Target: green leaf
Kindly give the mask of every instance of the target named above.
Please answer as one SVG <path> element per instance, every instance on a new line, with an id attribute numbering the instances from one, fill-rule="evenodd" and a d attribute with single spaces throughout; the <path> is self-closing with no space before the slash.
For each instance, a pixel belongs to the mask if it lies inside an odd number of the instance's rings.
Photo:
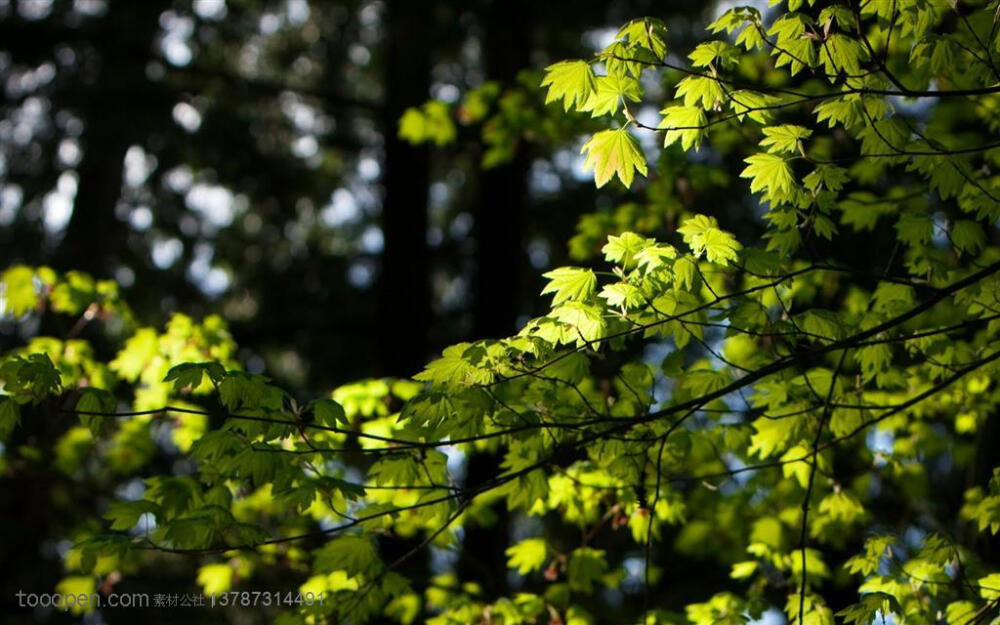
<path id="1" fill-rule="evenodd" d="M 932 35 L 917 43 L 911 50 L 910 59 L 913 67 L 931 75 L 942 76 L 953 70 L 956 66 L 956 57 L 962 54 L 950 37 Z"/>
<path id="2" fill-rule="evenodd" d="M 820 44 L 820 61 L 828 74 L 835 76 L 842 73 L 854 76 L 861 74 L 861 64 L 867 57 L 866 48 L 857 40 L 842 34 L 835 33 L 830 35 L 825 41 Z"/>
<path id="3" fill-rule="evenodd" d="M 55 591 L 63 597 L 71 596 L 74 597 L 85 597 L 89 598 L 97 596 L 97 581 L 94 575 L 79 575 L 77 576 L 69 576 L 61 579 L 55 586 Z M 94 611 L 97 607 L 97 601 L 80 601 L 72 604 L 67 610 L 77 616 Z"/>
<path id="4" fill-rule="evenodd" d="M 826 7 L 820 12 L 817 22 L 820 25 L 824 25 L 836 23 L 842 31 L 847 31 L 853 29 L 856 22 L 854 14 L 847 6 L 841 4 L 837 4 L 832 6 Z"/>
<path id="5" fill-rule="evenodd" d="M 627 40 L 631 47 L 647 53 L 646 57 L 653 61 L 662 59 L 666 54 L 667 49 L 666 40 L 667 28 L 662 20 L 654 18 L 645 17 L 631 20 L 618 31 L 616 39 Z"/>
<path id="6" fill-rule="evenodd" d="M 647 172 L 646 160 L 638 140 L 624 128 L 613 130 L 607 130 L 596 133 L 583 147 L 580 153 L 586 153 L 585 168 L 594 170 L 595 181 L 598 188 L 602 187 L 616 175 L 626 188 L 631 186 L 636 171 L 645 176 Z"/>
<path id="7" fill-rule="evenodd" d="M 109 365 L 120 377 L 130 382 L 135 382 L 149 365 L 159 351 L 159 343 L 157 332 L 151 328 L 139 328 L 126 342 L 124 348 L 118 352 L 117 356 Z"/>
<path id="8" fill-rule="evenodd" d="M 864 596 L 859 603 L 853 604 L 837 613 L 837 616 L 843 617 L 844 622 L 859 625 L 869 625 L 880 620 L 893 613 L 898 614 L 902 612 L 899 603 L 894 596 L 881 592 L 874 592 Z M 949 619 L 949 623 L 953 625 L 957 624 Z"/>
<path id="9" fill-rule="evenodd" d="M 114 412 L 115 404 L 115 398 L 111 393 L 102 389 L 90 388 L 86 388 L 82 390 L 75 408 L 77 411 L 85 413 L 89 412 L 94 413 L 110 413 Z"/>
<path id="10" fill-rule="evenodd" d="M 973 618 L 977 613 L 979 609 L 977 605 L 971 601 L 956 601 L 948 604 L 945 612 L 946 620 L 949 625 L 972 625 Z"/>
<path id="11" fill-rule="evenodd" d="M 748 450 L 749 455 L 759 454 L 760 458 L 765 459 L 769 458 L 786 445 L 795 430 L 796 422 L 791 419 L 772 419 L 761 416 L 752 423 L 755 432 L 751 438 L 751 444 Z"/>
<path id="12" fill-rule="evenodd" d="M 719 371 L 708 369 L 698 369 L 689 371 L 682 376 L 681 381 L 681 387 L 691 392 L 694 397 L 702 396 L 720 389 L 732 382 L 732 377 L 726 370 Z"/>
<path id="13" fill-rule="evenodd" d="M 880 216 L 892 212 L 893 208 L 891 204 L 880 202 L 876 195 L 866 192 L 851 193 L 850 195 L 839 203 L 839 207 L 843 212 L 841 223 L 847 225 L 852 225 L 855 231 L 868 230 L 873 230 Z"/>
<path id="14" fill-rule="evenodd" d="M 690 290 L 696 283 L 699 277 L 697 262 L 693 257 L 688 256 L 684 256 L 677 259 L 673 266 L 674 272 L 674 282 L 677 287 Z"/>
<path id="15" fill-rule="evenodd" d="M 882 344 L 875 344 L 866 346 L 858 349 L 855 357 L 857 362 L 861 365 L 862 371 L 866 379 L 870 379 L 887 368 L 892 359 L 892 352 L 889 346 Z"/>
<path id="16" fill-rule="evenodd" d="M 662 244 L 657 244 L 645 247 L 638 252 L 633 257 L 639 267 L 649 271 L 657 269 L 661 267 L 672 265 L 672 261 L 677 258 L 677 251 L 673 246 Z"/>
<path id="17" fill-rule="evenodd" d="M 36 403 L 48 396 L 61 392 L 62 386 L 62 377 L 47 353 L 31 353 L 24 357 L 14 357 L 3 363 L 0 369 L 0 380 L 3 384 L 3 389 L 6 394 L 18 397 L 19 404 L 29 401 Z"/>
<path id="18" fill-rule="evenodd" d="M 407 401 L 402 410 L 400 419 L 416 427 L 424 426 L 432 429 L 436 428 L 453 415 L 455 411 L 447 393 L 432 391 L 427 391 Z"/>
<path id="19" fill-rule="evenodd" d="M 812 228 L 814 233 L 823 238 L 828 240 L 832 240 L 834 235 L 837 234 L 838 230 L 836 224 L 829 218 L 823 215 L 815 215 L 813 218 Z"/>
<path id="20" fill-rule="evenodd" d="M 849 95 L 838 98 L 831 98 L 818 103 L 814 110 L 818 122 L 826 121 L 828 126 L 832 128 L 839 124 L 849 129 L 853 129 L 865 125 L 870 117 L 874 118 L 875 112 L 868 110 L 867 114 L 860 97 Z"/>
<path id="21" fill-rule="evenodd" d="M 418 484 L 423 474 L 421 466 L 412 456 L 397 455 L 384 457 L 375 462 L 368 470 L 369 478 L 374 481 L 376 486 L 392 485 L 397 486 L 404 486 Z"/>
<path id="22" fill-rule="evenodd" d="M 542 275 L 550 280 L 542 291 L 542 295 L 553 293 L 553 306 L 558 305 L 566 301 L 582 301 L 588 299 L 595 291 L 597 283 L 597 278 L 592 270 L 575 267 L 559 267 Z"/>
<path id="23" fill-rule="evenodd" d="M 552 310 L 550 316 L 567 325 L 562 335 L 560 343 L 575 343 L 582 346 L 588 343 L 603 338 L 606 332 L 605 325 L 601 310 L 597 307 L 578 302 L 570 301 Z"/>
<path id="24" fill-rule="evenodd" d="M 195 581 L 201 586 L 203 594 L 208 595 L 213 595 L 227 592 L 231 587 L 233 579 L 234 571 L 233 567 L 228 563 L 217 563 L 213 564 L 207 564 L 200 567 Z"/>
<path id="25" fill-rule="evenodd" d="M 931 189 L 937 192 L 941 199 L 948 199 L 956 196 L 972 176 L 968 162 L 951 156 L 914 156 L 908 169 L 915 169 L 925 175 L 929 180 Z"/>
<path id="26" fill-rule="evenodd" d="M 549 87 L 545 102 L 547 104 L 560 100 L 563 101 L 564 110 L 568 111 L 572 108 L 583 110 L 591 96 L 595 92 L 597 85 L 596 77 L 589 63 L 581 60 L 573 60 L 559 62 L 547 67 L 545 75 L 541 83 L 542 87 Z"/>
<path id="27" fill-rule="evenodd" d="M 182 363 L 171 368 L 163 380 L 165 382 L 173 382 L 174 390 L 180 392 L 186 389 L 195 390 L 202 384 L 206 372 L 211 380 L 218 382 L 225 376 L 225 370 L 217 363 Z"/>
<path id="28" fill-rule="evenodd" d="M 349 426 L 351 423 L 342 405 L 335 401 L 330 399 L 321 399 L 312 402 L 312 411 L 316 422 L 323 425 L 330 426 L 344 425 Z"/>
<path id="29" fill-rule="evenodd" d="M 893 314 L 901 314 L 911 307 L 915 302 L 915 298 L 913 288 L 907 285 L 891 282 L 880 282 L 877 287 L 872 297 L 873 310 Z"/>
<path id="30" fill-rule="evenodd" d="M 752 192 L 764 191 L 768 194 L 775 194 L 786 195 L 792 193 L 795 183 L 791 168 L 787 160 L 776 154 L 759 153 L 744 159 L 748 166 L 741 172 L 740 177 L 751 179 L 750 188 Z"/>
<path id="31" fill-rule="evenodd" d="M 605 76 L 597 76 L 596 81 L 596 87 L 585 103 L 579 110 L 584 111 L 589 111 L 593 117 L 616 113 L 619 107 L 626 99 L 633 102 L 638 102 L 642 95 L 642 88 L 636 79 L 623 75 L 612 74 Z"/>
<path id="32" fill-rule="evenodd" d="M 734 113 L 741 122 L 746 118 L 761 124 L 769 123 L 774 115 L 775 108 L 782 102 L 780 98 L 773 95 L 747 89 L 743 90 L 735 90 L 730 93 L 729 104 Z"/>
<path id="33" fill-rule="evenodd" d="M 741 244 L 729 233 L 719 229 L 717 220 L 713 217 L 702 215 L 697 215 L 686 220 L 677 231 L 683 236 L 684 240 L 691 248 L 695 256 L 705 255 L 709 261 L 725 266 L 738 259 L 738 253 L 742 248 Z"/>
<path id="34" fill-rule="evenodd" d="M 860 574 L 864 576 L 868 576 L 875 572 L 882 564 L 883 556 L 887 553 L 887 549 L 895 542 L 895 538 L 887 535 L 873 536 L 867 539 L 865 543 L 863 552 L 848 559 L 844 566 L 847 570 L 853 574 Z"/>
<path id="35" fill-rule="evenodd" d="M 692 107 L 700 104 L 701 108 L 707 111 L 715 109 L 717 104 L 725 100 L 726 96 L 719 80 L 709 76 L 687 76 L 678 83 L 676 89 L 676 96 L 683 99 L 685 106 Z"/>
<path id="36" fill-rule="evenodd" d="M 807 67 L 812 67 L 816 61 L 816 50 L 813 42 L 806 32 L 806 26 L 812 23 L 812 19 L 802 13 L 787 13 L 774 21 L 767 34 L 776 39 L 775 44 L 772 49 L 771 54 L 777 57 L 775 67 L 782 67 L 788 65 L 793 76 Z"/>
<path id="37" fill-rule="evenodd" d="M 526 575 L 533 571 L 541 569 L 544 565 L 547 558 L 547 549 L 545 540 L 541 538 L 528 538 L 506 549 L 505 553 L 508 557 L 508 567 L 516 570 L 521 575 Z"/>
<path id="38" fill-rule="evenodd" d="M 567 382 L 571 384 L 578 384 L 590 373 L 590 361 L 584 353 L 575 352 L 555 361 L 546 369 L 550 377 Z"/>
<path id="39" fill-rule="evenodd" d="M 443 350 L 442 357 L 431 362 L 418 374 L 413 378 L 417 380 L 430 382 L 435 386 L 469 386 L 480 383 L 489 383 L 491 379 L 487 371 L 481 370 L 477 365 L 482 356 L 483 351 L 481 347 L 475 344 L 459 343 Z"/>
<path id="40" fill-rule="evenodd" d="M 661 111 L 663 118 L 657 128 L 665 131 L 664 138 L 664 148 L 680 140 L 683 150 L 689 150 L 693 147 L 698 150 L 706 133 L 707 118 L 703 109 L 691 106 L 669 106 Z"/>
<path id="41" fill-rule="evenodd" d="M 632 232 L 624 232 L 620 235 L 612 235 L 608 237 L 608 242 L 603 246 L 602 251 L 607 261 L 616 263 L 626 270 L 631 269 L 636 262 L 639 255 L 646 249 L 653 245 L 654 240 L 644 237 Z"/>
<path id="42" fill-rule="evenodd" d="M 811 580 L 815 578 L 828 578 L 830 574 L 829 570 L 823 559 L 821 552 L 815 549 L 809 548 L 804 549 L 805 555 L 805 571 L 807 578 Z M 791 562 L 791 569 L 794 576 L 801 577 L 803 572 L 802 563 L 802 556 L 803 550 L 797 549 L 790 554 Z"/>
<path id="43" fill-rule="evenodd" d="M 707 26 L 708 30 L 713 33 L 718 33 L 724 31 L 728 34 L 732 34 L 735 30 L 743 28 L 750 22 L 759 18 L 759 12 L 754 8 L 746 6 L 732 8 L 727 10 L 714 21 Z"/>
<path id="44" fill-rule="evenodd" d="M 8 397 L 0 397 L 0 442 L 6 442 L 15 428 L 20 424 L 20 410 L 18 404 Z"/>
<path id="45" fill-rule="evenodd" d="M 144 500 L 114 502 L 110 505 L 108 510 L 104 515 L 105 519 L 112 521 L 111 529 L 115 530 L 126 531 L 136 526 L 143 514 L 152 514 L 158 517 L 162 514 L 161 506 L 152 501 Z"/>
<path id="46" fill-rule="evenodd" d="M 751 560 L 752 561 L 744 561 L 733 564 L 730 575 L 731 579 L 744 579 L 753 575 L 757 570 L 759 566 L 759 562 Z"/>
<path id="47" fill-rule="evenodd" d="M 830 191 L 836 192 L 843 188 L 843 187 L 849 179 L 849 175 L 846 169 L 834 165 L 822 164 L 817 166 L 815 170 L 807 175 L 803 178 L 803 183 L 806 188 L 814 192 L 824 188 Z"/>
<path id="48" fill-rule="evenodd" d="M 53 287 L 49 297 L 54 311 L 73 315 L 78 314 L 91 304 L 98 300 L 97 284 L 92 276 L 76 271 L 69 271 Z"/>
<path id="49" fill-rule="evenodd" d="M 0 312 L 8 313 L 15 317 L 19 317 L 36 308 L 38 301 L 35 285 L 35 271 L 29 267 L 20 265 L 5 270 L 0 276 Z"/>
<path id="50" fill-rule="evenodd" d="M 841 328 L 836 315 L 829 311 L 818 309 L 808 311 L 803 314 L 799 324 L 804 331 L 814 335 L 828 339 L 835 340 L 841 337 L 842 333 Z"/>
<path id="51" fill-rule="evenodd" d="M 357 500 L 366 495 L 366 489 L 361 485 L 357 484 L 333 477 L 323 477 L 320 482 L 324 488 L 333 489 L 339 491 L 344 498 L 351 501 Z"/>
<path id="52" fill-rule="evenodd" d="M 264 409 L 274 411 L 281 410 L 285 397 L 284 392 L 272 385 L 268 384 L 268 379 L 263 376 L 231 371 L 218 385 L 220 399 L 225 407 L 231 411 Z"/>
<path id="53" fill-rule="evenodd" d="M 570 555 L 567 567 L 567 581 L 572 589 L 583 592 L 591 593 L 594 582 L 600 579 L 607 567 L 604 551 L 586 547 L 582 547 L 574 550 Z"/>
<path id="54" fill-rule="evenodd" d="M 803 153 L 802 140 L 811 136 L 812 131 L 804 127 L 788 124 L 764 128 L 763 132 L 765 136 L 759 144 L 770 153 Z"/>
<path id="55" fill-rule="evenodd" d="M 754 27 L 747 27 L 742 29 L 735 39 L 736 44 L 742 46 L 746 51 L 751 51 L 765 48 L 766 40 L 761 31 Z M 759 15 L 756 21 L 759 23 Z M 756 10 L 751 8 L 747 7 L 750 10 Z"/>
<path id="56" fill-rule="evenodd" d="M 81 392 L 75 408 L 79 414 L 81 423 L 89 428 L 94 435 L 99 434 L 102 424 L 106 422 L 101 416 L 115 413 L 115 397 L 109 392 L 101 389 L 85 388 Z"/>
<path id="57" fill-rule="evenodd" d="M 799 484 L 802 488 L 806 488 L 808 483 L 811 467 L 812 457 L 805 460 L 796 460 L 800 458 L 807 458 L 809 453 L 808 449 L 802 446 L 796 446 L 791 448 L 781 457 L 782 464 L 782 473 L 786 478 L 793 477 Z"/>
<path id="58" fill-rule="evenodd" d="M 623 282 L 605 285 L 599 295 L 606 300 L 609 306 L 619 308 L 623 311 L 636 308 L 642 305 L 646 301 L 641 291 L 636 287 L 628 283 Z"/>
<path id="59" fill-rule="evenodd" d="M 986 245 L 987 239 L 986 235 L 982 227 L 977 222 L 966 220 L 958 220 L 952 225 L 950 237 L 953 243 L 958 250 L 971 254 L 976 254 Z"/>
<path id="60" fill-rule="evenodd" d="M 847 523 L 853 523 L 861 518 L 865 515 L 865 510 L 861 502 L 848 492 L 841 490 L 828 495 L 820 502 L 819 509 L 820 514 L 826 515 L 835 520 Z"/>
<path id="61" fill-rule="evenodd" d="M 342 570 L 351 576 L 365 573 L 380 565 L 375 547 L 370 537 L 359 535 L 343 535 L 327 542 L 316 554 L 314 568 L 327 573 Z"/>
<path id="62" fill-rule="evenodd" d="M 419 109 L 411 107 L 406 110 L 399 121 L 398 136 L 412 144 L 420 144 L 426 142 L 431 142 L 440 147 L 453 142 L 456 136 L 456 130 L 455 125 L 451 118 L 447 104 L 436 100 L 430 100 Z"/>
<path id="63" fill-rule="evenodd" d="M 715 40 L 701 43 L 689 54 L 689 59 L 691 60 L 694 67 L 707 67 L 711 66 L 726 67 L 732 66 L 737 60 L 739 56 L 739 50 L 733 45 L 727 42 Z"/>
<path id="64" fill-rule="evenodd" d="M 1000 573 L 992 573 L 979 579 L 977 583 L 979 587 L 979 593 L 982 598 L 989 601 L 1000 599 Z"/>
<path id="65" fill-rule="evenodd" d="M 890 163 L 900 162 L 906 159 L 905 154 L 897 157 L 893 155 L 908 149 L 911 132 L 910 128 L 900 119 L 894 117 L 892 118 L 868 121 L 858 134 L 862 141 L 861 150 L 862 155 L 874 155 L 873 158 L 878 158 L 881 162 Z"/>
<path id="66" fill-rule="evenodd" d="M 901 214 L 895 226 L 899 239 L 912 246 L 917 246 L 925 244 L 930 241 L 933 235 L 934 222 L 930 217 L 917 211 L 909 211 Z"/>

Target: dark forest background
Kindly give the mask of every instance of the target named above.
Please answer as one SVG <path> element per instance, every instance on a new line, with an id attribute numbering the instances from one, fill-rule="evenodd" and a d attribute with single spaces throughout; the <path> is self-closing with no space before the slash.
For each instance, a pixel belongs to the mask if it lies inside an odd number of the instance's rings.
<path id="1" fill-rule="evenodd" d="M 294 387 L 323 388 L 370 375 L 412 375 L 437 348 L 470 337 L 497 336 L 514 330 L 518 316 L 531 313 L 542 271 L 565 260 L 567 241 L 580 214 L 594 210 L 597 193 L 581 173 L 526 143 L 509 163 L 485 171 L 479 166 L 483 149 L 477 132 L 462 129 L 456 144 L 437 150 L 409 145 L 396 137 L 402 111 L 434 97 L 450 101 L 488 79 L 513 87 L 519 71 L 590 52 L 621 23 L 638 14 L 672 12 L 675 37 L 705 22 L 703 2 L 597 1 L 561 2 L 420 0 L 399 2 L 198 0 L 189 1 L 0 0 L 0 78 L 4 90 L 0 139 L 0 244 L 5 265 L 18 262 L 81 270 L 116 279 L 142 319 L 150 323 L 173 312 L 226 314 L 244 351 L 243 362 Z"/>
<path id="2" fill-rule="evenodd" d="M 567 243 L 580 216 L 607 207 L 619 190 L 598 190 L 579 166 L 578 143 L 556 146 L 520 140 L 510 161 L 485 170 L 479 128 L 459 126 L 457 142 L 444 148 L 414 147 L 396 136 L 400 115 L 430 98 L 455 102 L 471 88 L 496 80 L 502 89 L 519 89 L 518 72 L 598 50 L 627 19 L 648 14 L 666 19 L 676 46 L 695 38 L 718 8 L 702 1 L 578 0 L 571 3 L 521 0 L 0 0 L 0 266 L 24 263 L 85 271 L 117 282 L 143 324 L 160 326 L 175 310 L 197 316 L 218 312 L 228 319 L 246 369 L 267 374 L 286 388 L 317 393 L 370 376 L 412 376 L 436 350 L 462 340 L 509 334 L 540 305 L 541 272 L 567 263 Z M 62 491 L 58 474 L 17 476 L 0 500 L 0 561 L 17 571 L 2 584 L 4 606 L 17 588 L 46 591 L 61 574 L 60 546 L 47 541 L 90 514 L 96 494 Z M 459 569 L 505 571 L 503 542 L 490 534 L 508 531 L 504 518 L 489 527 L 471 530 Z M 193 591 L 191 569 L 164 561 L 157 578 L 130 580 L 117 591 Z M 22 345 L 24 325 L 0 327 L 0 348 Z M 110 622 L 135 622 L 135 613 L 105 613 Z M 49 623 L 72 618 L 52 612 L 34 617 Z M 493 470 L 487 465 L 467 467 L 470 473 Z M 239 623 L 267 618 L 245 614 Z M 5 622 L 24 622 L 24 611 Z"/>

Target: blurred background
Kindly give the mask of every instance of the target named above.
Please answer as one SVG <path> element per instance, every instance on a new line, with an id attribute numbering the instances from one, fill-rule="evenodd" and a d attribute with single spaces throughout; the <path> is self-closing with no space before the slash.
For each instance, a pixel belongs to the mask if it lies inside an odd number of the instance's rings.
<path id="1" fill-rule="evenodd" d="M 587 56 L 611 42 L 620 24 L 649 14 L 667 21 L 676 51 L 704 35 L 704 25 L 732 2 L 627 0 L 525 1 L 521 0 L 0 0 L 0 268 L 19 263 L 81 270 L 116 281 L 142 324 L 159 327 L 175 312 L 224 315 L 240 348 L 239 360 L 250 372 L 264 372 L 293 392 L 319 393 L 366 376 L 411 376 L 440 348 L 462 340 L 507 335 L 547 303 L 539 297 L 544 270 L 591 257 L 620 222 L 662 229 L 683 206 L 751 215 L 755 200 L 729 192 L 727 179 L 698 179 L 698 159 L 673 177 L 669 166 L 631 195 L 619 187 L 597 190 L 578 153 L 588 118 L 568 119 L 559 107 L 544 107 L 538 87 L 542 67 L 561 59 Z M 57 537 L 92 515 L 99 492 L 85 492 L 54 471 L 11 480 L 0 503 L 20 511 L 1 523 L 0 561 L 18 568 L 4 588 L 3 605 L 10 604 L 9 588 L 48 590 L 62 572 Z M 456 138 L 444 146 L 413 145 L 398 138 L 400 116 L 432 98 L 450 104 Z M 463 564 L 479 555 L 493 571 L 504 571 L 505 523 L 470 532 Z M 192 588 L 192 570 L 163 566 L 155 579 L 135 580 L 132 589 Z M 0 323 L 0 348 L 9 349 L 37 330 L 28 323 Z M 662 151 L 650 132 L 649 153 L 666 161 L 687 159 L 680 150 Z M 760 223 L 744 217 L 731 228 L 742 236 L 759 231 Z M 33 614 L 43 623 L 70 620 L 62 613 Z M 107 612 L 110 622 L 132 622 L 134 614 Z M 683 567 L 677 570 L 677 593 L 685 591 Z M 637 111 L 656 122 L 656 108 Z M 501 577 L 490 590 L 502 592 L 507 582 Z M 25 622 L 22 610 L 8 622 Z M 469 466 L 469 474 L 492 468 Z"/>
<path id="2" fill-rule="evenodd" d="M 468 90 L 496 80 L 500 91 L 518 87 L 518 72 L 597 50 L 631 17 L 651 14 L 668 20 L 676 44 L 720 9 L 699 0 L 665 3 L 648 0 L 579 0 L 572 3 L 519 0 L 322 1 L 308 0 L 0 0 L 0 259 L 4 266 L 19 262 L 88 271 L 117 281 L 143 323 L 158 324 L 174 310 L 198 315 L 218 311 L 230 320 L 246 368 L 266 372 L 287 386 L 320 389 L 371 375 L 411 375 L 440 347 L 465 339 L 510 334 L 520 318 L 537 311 L 541 272 L 566 262 L 566 244 L 580 215 L 592 212 L 615 191 L 598 193 L 578 158 L 579 134 L 566 132 L 566 146 L 539 145 L 519 138 L 506 162 L 484 171 L 479 128 L 459 128 L 457 140 L 445 148 L 415 147 L 397 138 L 398 121 L 405 110 L 433 98 L 456 103 Z"/>

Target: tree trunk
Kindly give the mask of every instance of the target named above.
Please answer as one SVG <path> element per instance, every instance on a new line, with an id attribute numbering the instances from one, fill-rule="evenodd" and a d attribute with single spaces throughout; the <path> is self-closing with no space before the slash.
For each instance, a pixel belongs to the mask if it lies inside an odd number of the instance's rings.
<path id="1" fill-rule="evenodd" d="M 475 338 L 508 336 L 514 332 L 524 285 L 525 257 L 523 236 L 527 199 L 527 178 L 530 160 L 522 144 L 512 162 L 481 172 L 479 202 L 476 214 L 476 276 L 474 292 L 474 326 Z M 525 0 L 489 1 L 484 11 L 485 35 L 485 58 L 488 77 L 506 87 L 514 82 L 519 71 L 528 67 L 530 62 L 531 36 L 529 17 L 531 13 Z"/>
<path id="2" fill-rule="evenodd" d="M 511 162 L 481 172 L 479 200 L 476 213 L 476 275 L 474 294 L 474 338 L 507 336 L 514 333 L 524 286 L 525 255 L 523 238 L 527 200 L 527 177 L 530 160 L 522 144 Z M 488 79 L 500 81 L 502 88 L 512 85 L 519 71 L 529 66 L 531 45 L 530 9 L 524 0 L 491 0 L 484 9 L 482 18 L 485 28 L 485 60 Z M 482 582 L 490 596 L 504 596 L 508 594 L 505 550 L 509 541 L 511 515 L 502 500 L 495 507 L 491 524 L 478 525 L 471 521 L 465 527 L 465 538 L 458 564 L 459 581 L 476 579 Z M 471 456 L 467 468 L 467 483 L 484 482 L 499 473 L 500 458 L 490 453 Z"/>
<path id="3" fill-rule="evenodd" d="M 431 31 L 433 3 L 414 2 L 410 0 L 389 0 L 386 5 L 384 70 L 386 95 L 382 121 L 385 150 L 383 179 L 382 226 L 384 241 L 379 289 L 379 346 L 383 375 L 408 377 L 415 374 L 428 359 L 428 334 L 431 322 L 430 264 L 426 236 L 428 225 L 427 203 L 430 178 L 428 148 L 415 147 L 397 138 L 398 121 L 407 107 L 418 106 L 428 99 L 433 38 Z M 422 537 L 406 538 L 387 536 L 380 540 L 380 557 L 388 564 L 408 554 L 419 545 Z M 417 581 L 429 579 L 429 558 L 427 548 L 412 553 L 395 571 Z M 376 622 L 392 622 L 384 617 Z"/>
<path id="4" fill-rule="evenodd" d="M 114 215 L 121 192 L 124 156 L 129 146 L 144 142 L 148 127 L 145 118 L 169 113 L 169 103 L 157 98 L 146 74 L 149 50 L 159 28 L 158 19 L 167 2 L 157 1 L 110 3 L 97 35 L 91 42 L 100 55 L 98 69 L 75 103 L 85 123 L 83 138 L 85 153 L 78 172 L 79 176 L 74 208 L 55 258 L 55 263 L 59 269 L 78 269 L 94 273 L 98 277 L 108 277 L 127 252 L 127 226 Z"/>
<path id="5" fill-rule="evenodd" d="M 384 59 L 386 94 L 383 122 L 385 153 L 383 181 L 382 222 L 384 245 L 381 270 L 379 318 L 380 352 L 385 375 L 410 376 L 417 372 L 427 359 L 428 345 L 427 336 L 431 321 L 430 268 L 426 236 L 428 224 L 427 207 L 429 180 L 429 158 L 427 148 L 411 146 L 397 137 L 398 120 L 407 107 L 419 105 L 428 98 L 432 38 L 429 30 L 428 7 L 425 3 L 394 0 L 387 3 L 386 18 L 386 51 Z"/>

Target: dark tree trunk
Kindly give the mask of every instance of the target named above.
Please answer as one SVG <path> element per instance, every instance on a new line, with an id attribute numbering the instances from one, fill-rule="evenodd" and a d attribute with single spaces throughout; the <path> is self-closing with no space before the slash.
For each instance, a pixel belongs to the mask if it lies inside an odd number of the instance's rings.
<path id="1" fill-rule="evenodd" d="M 87 85 L 68 102 L 81 112 L 85 125 L 83 135 L 85 154 L 78 171 L 79 179 L 73 212 L 56 255 L 55 264 L 61 269 L 78 269 L 91 272 L 100 277 L 108 277 L 127 252 L 127 226 L 115 216 L 116 205 L 120 197 L 125 153 L 130 145 L 144 143 L 149 125 L 146 120 L 152 116 L 169 114 L 170 103 L 154 96 L 154 87 L 146 76 L 146 68 L 152 43 L 159 28 L 158 18 L 169 3 L 158 0 L 140 2 L 110 3 L 108 15 L 103 19 L 101 28 L 91 42 L 99 56 L 99 66 Z"/>
<path id="2" fill-rule="evenodd" d="M 428 148 L 411 146 L 397 137 L 398 120 L 407 107 L 419 105 L 428 99 L 432 40 L 429 24 L 427 4 L 405 0 L 394 0 L 387 3 L 386 28 L 386 53 L 384 59 L 386 94 L 383 123 L 385 141 L 384 194 L 382 205 L 382 227 L 385 242 L 381 267 L 379 319 L 380 352 L 384 375 L 411 376 L 421 368 L 428 356 L 428 333 L 431 321 L 429 262 L 426 235 L 428 225 L 427 206 L 429 179 Z"/>
<path id="3" fill-rule="evenodd" d="M 514 332 L 522 296 L 525 252 L 523 237 L 527 198 L 527 177 L 530 161 L 522 144 L 513 161 L 481 173 L 479 201 L 476 214 L 476 275 L 474 293 L 474 338 L 507 336 Z M 488 3 L 483 13 L 485 29 L 485 58 L 488 77 L 506 87 L 513 83 L 518 72 L 529 66 L 531 43 L 530 8 L 525 0 L 493 1 Z"/>
<path id="4" fill-rule="evenodd" d="M 476 210 L 476 276 L 474 294 L 474 338 L 501 337 L 514 333 L 524 285 L 525 255 L 523 238 L 527 198 L 527 177 L 530 160 L 523 146 L 519 146 L 512 162 L 481 172 L 479 200 Z M 515 81 L 517 73 L 529 66 L 531 45 L 530 9 L 524 0 L 492 0 L 484 7 L 482 19 L 485 27 L 485 57 L 487 76 L 507 87 Z M 505 550 L 509 542 L 510 516 L 504 502 L 495 506 L 492 521 L 481 525 L 471 522 L 466 525 L 463 549 L 458 564 L 460 581 L 475 579 L 482 581 L 491 596 L 505 596 L 508 592 Z M 471 456 L 467 469 L 467 481 L 472 484 L 484 482 L 499 473 L 500 458 L 489 453 Z"/>
<path id="5" fill-rule="evenodd" d="M 419 105 L 428 99 L 433 36 L 431 30 L 433 4 L 408 0 L 389 0 L 386 6 L 384 72 L 386 93 L 382 121 L 385 149 L 383 181 L 382 222 L 384 245 L 379 288 L 378 327 L 380 357 L 383 375 L 411 377 L 428 359 L 428 335 L 431 323 L 430 264 L 426 236 L 428 225 L 427 203 L 430 178 L 428 148 L 415 147 L 399 139 L 397 134 L 398 122 L 406 108 Z M 407 557 L 395 570 L 419 583 L 429 578 L 428 549 L 420 547 L 421 537 L 405 538 L 386 536 L 380 542 L 380 556 L 386 564 Z M 376 622 L 391 622 L 384 618 Z"/>

